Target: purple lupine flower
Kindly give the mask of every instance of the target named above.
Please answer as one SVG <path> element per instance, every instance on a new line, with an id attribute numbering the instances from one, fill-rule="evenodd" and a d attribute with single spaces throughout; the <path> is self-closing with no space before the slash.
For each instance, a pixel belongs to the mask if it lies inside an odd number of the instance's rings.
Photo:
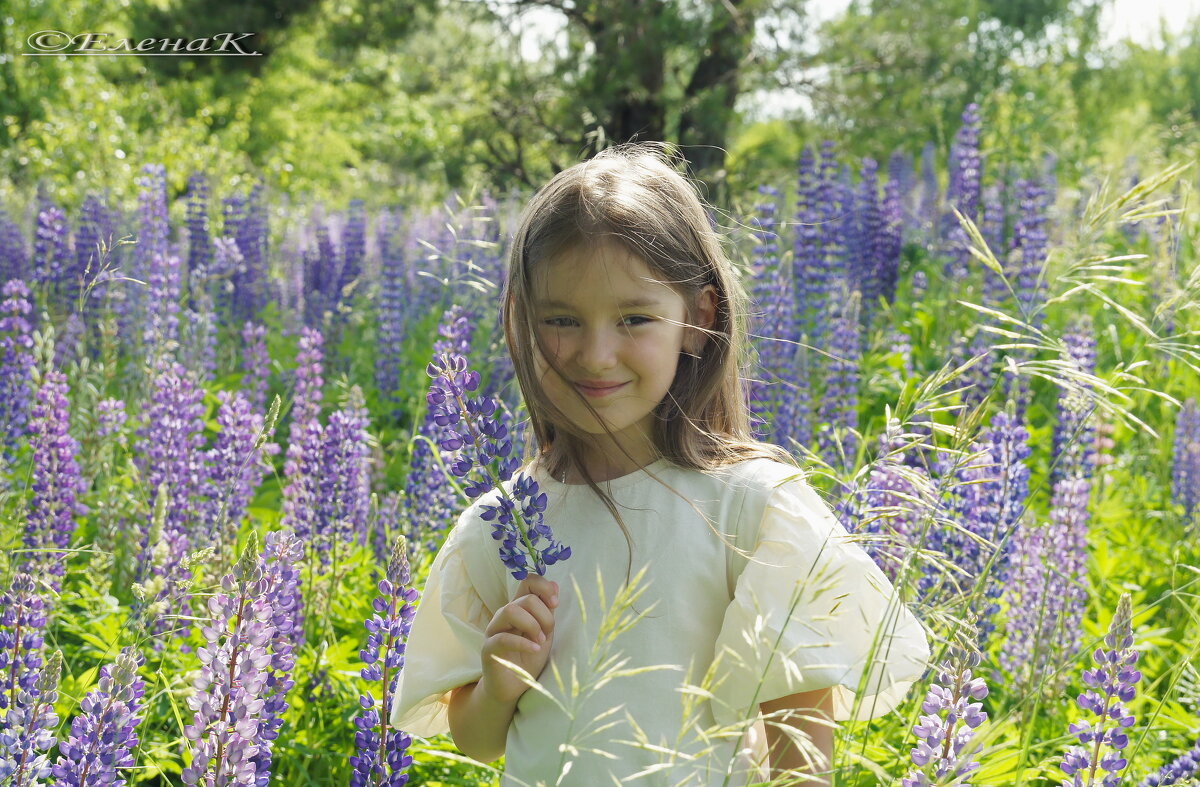
<path id="1" fill-rule="evenodd" d="M 355 199 L 349 203 L 347 220 L 342 241 L 342 261 L 337 282 L 337 289 L 340 293 L 361 275 L 363 259 L 365 255 L 367 223 L 363 200 Z"/>
<path id="2" fill-rule="evenodd" d="M 1097 768 L 1107 773 L 1099 783 L 1107 787 L 1117 787 L 1122 779 L 1119 773 L 1129 762 L 1122 754 L 1129 742 L 1128 729 L 1135 723 L 1135 717 L 1124 706 L 1134 698 L 1141 673 L 1135 666 L 1140 654 L 1133 647 L 1132 617 L 1130 594 L 1124 593 L 1119 600 L 1116 612 L 1104 641 L 1107 649 L 1099 648 L 1092 654 L 1097 667 L 1083 672 L 1083 682 L 1092 689 L 1080 694 L 1077 701 L 1080 707 L 1094 716 L 1095 721 L 1083 720 L 1070 724 L 1069 732 L 1077 737 L 1081 746 L 1074 746 L 1066 752 L 1060 767 L 1069 778 L 1063 781 L 1063 787 L 1092 787 L 1096 782 Z"/>
<path id="3" fill-rule="evenodd" d="M 1200 741 L 1198 739 L 1191 749 L 1170 762 L 1162 766 L 1157 773 L 1148 775 L 1141 783 L 1141 787 L 1167 787 L 1183 783 L 1194 784 L 1194 778 L 1200 770 Z"/>
<path id="4" fill-rule="evenodd" d="M 21 555 L 18 570 L 40 576 L 49 575 L 55 594 L 61 590 L 61 579 L 65 574 L 65 557 L 77 525 L 75 517 L 87 513 L 87 508 L 78 501 L 89 486 L 82 477 L 76 459 L 79 443 L 69 434 L 68 389 L 65 374 L 52 370 L 46 373 L 38 390 L 30 424 L 31 440 L 34 452 L 32 491 L 24 540 L 25 553 Z"/>
<path id="5" fill-rule="evenodd" d="M 44 642 L 43 631 L 46 625 L 45 601 L 37 591 L 33 576 L 17 572 L 12 578 L 9 589 L 0 596 L 0 737 L 6 735 L 11 728 L 29 712 L 36 689 L 35 685 L 43 663 L 42 651 Z M 11 716 L 15 712 L 20 712 L 20 716 Z"/>
<path id="6" fill-rule="evenodd" d="M 506 494 L 501 483 L 510 479 L 520 462 L 511 456 L 512 444 L 505 426 L 493 416 L 499 408 L 496 400 L 484 397 L 467 397 L 468 393 L 477 390 L 481 379 L 478 371 L 467 371 L 466 358 L 444 353 L 427 366 L 428 375 L 435 379 L 427 398 L 437 425 L 442 428 L 439 446 L 454 457 L 449 466 L 454 475 L 467 481 L 463 490 L 473 499 L 495 487 L 501 490 L 499 505 L 483 505 L 483 520 L 494 521 L 492 537 L 500 543 L 501 560 L 516 579 L 524 579 L 531 569 L 544 576 L 547 566 L 570 557 L 571 549 L 556 542 L 543 517 L 547 499 L 532 479 L 521 473 L 513 482 L 511 496 Z"/>
<path id="7" fill-rule="evenodd" d="M 883 217 L 879 197 L 877 162 L 871 158 L 864 158 L 861 165 L 859 187 L 856 192 L 854 214 L 856 246 L 849 265 L 851 286 L 862 294 L 862 318 L 867 325 L 871 322 L 882 287 L 877 275 L 883 268 Z"/>
<path id="8" fill-rule="evenodd" d="M 107 212 L 104 204 L 95 194 L 89 194 L 82 204 L 74 242 L 75 257 L 67 275 L 70 286 L 68 293 L 72 300 L 78 297 L 83 283 L 97 275 L 101 262 L 99 246 L 102 239 L 106 245 L 111 241 L 102 235 Z M 90 317 L 93 313 L 91 309 L 85 307 L 84 313 Z"/>
<path id="9" fill-rule="evenodd" d="M 32 264 L 34 281 L 38 284 L 47 284 L 56 295 L 61 293 L 65 278 L 70 268 L 70 261 L 68 257 L 68 230 L 65 214 L 57 206 L 49 205 L 38 213 Z"/>
<path id="10" fill-rule="evenodd" d="M 1172 499 L 1177 504 L 1182 505 L 1185 518 L 1189 520 L 1197 516 L 1200 511 L 1200 409 L 1195 398 L 1189 398 L 1177 415 L 1172 476 Z"/>
<path id="11" fill-rule="evenodd" d="M 295 377 L 294 401 L 291 421 L 294 430 L 298 430 L 306 423 L 319 419 L 322 407 L 323 367 L 324 354 L 323 350 L 324 338 L 320 332 L 314 329 L 306 328 L 301 330 L 298 349 Z M 289 442 L 295 442 L 299 431 L 295 431 L 289 434 Z"/>
<path id="12" fill-rule="evenodd" d="M 816 308 L 823 300 L 824 290 L 821 268 L 824 262 L 821 244 L 822 232 L 820 224 L 822 216 L 819 201 L 819 181 L 816 169 L 816 157 L 811 147 L 804 147 L 798 167 L 798 176 L 796 226 L 793 249 L 794 312 L 795 320 L 792 335 L 811 334 L 812 324 Z"/>
<path id="13" fill-rule="evenodd" d="M 978 104 L 970 103 L 962 114 L 962 125 L 956 135 L 950 154 L 950 178 L 947 196 L 948 207 L 957 209 L 962 215 L 973 220 L 978 218 L 982 166 L 979 151 L 979 123 Z M 946 218 L 947 231 L 946 236 L 950 244 L 949 250 L 951 257 L 945 268 L 945 275 L 952 280 L 960 280 L 968 276 L 970 256 L 968 249 L 969 240 L 954 214 L 948 211 Z"/>
<path id="14" fill-rule="evenodd" d="M 403 362 L 403 342 L 407 315 L 412 313 L 405 269 L 406 263 L 402 241 L 397 237 L 399 218 L 385 211 L 381 216 L 376 229 L 380 248 L 380 291 L 376 314 L 378 325 L 377 359 L 375 372 L 377 389 L 394 407 L 399 405 L 400 372 Z"/>
<path id="15" fill-rule="evenodd" d="M 997 553 L 995 562 L 988 576 L 984 594 L 989 603 L 979 617 L 980 647 L 984 646 L 996 628 L 995 617 L 1000 608 L 998 600 L 1009 589 L 1015 551 L 1020 541 L 1021 519 L 1028 505 L 1030 470 L 1025 462 L 1031 455 L 1028 430 L 1013 412 L 999 411 L 993 418 L 984 440 L 992 463 L 994 488 L 991 495 L 998 502 L 998 518 L 994 532 Z"/>
<path id="16" fill-rule="evenodd" d="M 436 447 L 440 429 L 435 422 L 436 412 L 430 407 L 426 411 L 420 430 L 414 440 L 409 472 L 405 482 L 406 518 L 409 522 L 408 539 L 415 553 L 423 547 L 432 553 L 437 550 L 441 536 L 453 522 L 458 508 L 457 496 L 442 468 L 449 465 L 449 458 Z M 454 354 L 465 357 L 470 353 L 474 327 L 459 305 L 455 304 L 443 314 L 438 330 L 440 337 L 434 344 L 434 359 L 442 354 Z M 435 454 L 436 450 L 441 456 L 441 462 Z"/>
<path id="17" fill-rule="evenodd" d="M 1079 623 L 1086 608 L 1088 593 L 1086 582 L 1088 503 L 1091 482 L 1083 478 L 1065 478 L 1054 485 L 1051 503 L 1050 522 L 1045 525 L 1018 529 L 1018 542 L 1014 546 L 1010 576 L 1008 634 L 1002 647 L 1000 663 L 1015 678 L 1028 685 L 1037 685 L 1053 665 L 1048 662 L 1052 653 L 1069 659 L 1077 652 L 1081 638 Z M 1062 681 L 1061 674 L 1049 678 L 1057 689 Z"/>
<path id="18" fill-rule="evenodd" d="M 89 194 L 81 208 L 75 244 L 75 265 L 72 280 L 94 288 L 82 305 L 82 313 L 89 322 L 98 317 L 98 309 L 106 292 L 106 285 L 101 283 L 112 274 L 110 265 L 114 262 L 113 249 L 114 240 L 113 213 L 103 199 L 93 194 Z"/>
<path id="19" fill-rule="evenodd" d="M 911 281 L 911 291 L 910 298 L 916 302 L 923 300 L 928 289 L 928 276 L 924 270 L 918 270 L 914 272 Z"/>
<path id="20" fill-rule="evenodd" d="M 124 428 L 128 418 L 123 400 L 113 398 L 104 398 L 99 401 L 96 406 L 97 436 L 102 439 L 119 434 Z"/>
<path id="21" fill-rule="evenodd" d="M 1054 463 L 1051 474 L 1052 482 L 1067 477 L 1090 478 L 1094 470 L 1095 428 L 1091 416 L 1095 408 L 1088 385 L 1071 380 L 1060 395 L 1058 405 L 1058 419 L 1053 436 Z M 1077 371 L 1088 374 L 1094 373 L 1096 360 L 1096 340 L 1089 321 L 1085 317 L 1071 326 L 1062 336 L 1066 352 L 1066 360 Z"/>
<path id="22" fill-rule="evenodd" d="M 307 312 L 306 320 L 309 325 L 321 324 L 324 314 L 334 309 L 340 297 L 340 291 L 336 288 L 339 280 L 340 255 L 328 228 L 323 221 L 316 228 L 316 247 L 305 253 L 306 275 L 305 295 Z"/>
<path id="23" fill-rule="evenodd" d="M 284 467 L 285 485 L 283 491 L 283 525 L 292 529 L 300 540 L 307 542 L 314 536 L 317 521 L 318 489 L 324 430 L 320 422 L 323 357 L 322 349 L 323 337 L 318 331 L 305 327 L 301 331 L 288 445 Z"/>
<path id="24" fill-rule="evenodd" d="M 758 215 L 752 218 L 756 241 L 753 263 L 755 308 L 757 316 L 753 330 L 758 356 L 759 379 L 752 384 L 749 402 L 753 421 L 760 426 L 762 437 L 769 431 L 773 442 L 786 446 L 788 435 L 779 433 L 775 423 L 778 408 L 786 394 L 779 379 L 794 353 L 791 332 L 794 321 L 792 314 L 793 300 L 790 269 L 780 264 L 776 214 L 779 191 L 771 187 L 763 186 L 758 190 L 767 200 L 757 206 Z"/>
<path id="25" fill-rule="evenodd" d="M 191 373 L 179 364 L 165 359 L 156 367 L 152 383 L 151 401 L 147 407 L 144 423 L 138 431 L 139 445 L 137 460 L 138 468 L 149 489 L 156 489 L 165 482 L 170 492 L 170 500 L 163 536 L 170 544 L 173 560 L 180 560 L 188 551 L 192 527 L 197 520 L 198 504 L 204 485 L 203 458 L 205 418 L 204 393 Z M 166 569 L 173 570 L 174 563 Z"/>
<path id="26" fill-rule="evenodd" d="M 814 417 L 812 395 L 812 379 L 807 336 L 802 334 L 793 349 L 790 362 L 784 365 L 779 376 L 778 383 L 781 389 L 780 398 L 773 421 L 776 442 L 790 450 L 795 450 L 789 443 L 806 450 L 810 448 L 813 441 Z"/>
<path id="27" fill-rule="evenodd" d="M 271 742 L 259 736 L 265 703 L 263 699 L 272 658 L 269 647 L 277 633 L 270 591 L 256 534 L 252 534 L 245 550 L 235 567 L 221 579 L 222 591 L 211 596 L 208 603 L 209 620 L 201 629 L 207 644 L 196 651 L 202 668 L 193 684 L 198 692 L 186 700 L 194 714 L 192 723 L 185 726 L 184 737 L 193 742 L 191 763 L 181 773 L 183 784 L 209 787 L 257 785 L 256 757 L 262 747 L 271 747 Z"/>
<path id="28" fill-rule="evenodd" d="M 913 237 L 920 231 L 917 221 L 917 200 L 919 196 L 917 189 L 916 176 L 913 159 L 910 154 L 896 148 L 889 157 L 887 168 L 888 182 L 895 184 L 894 189 L 896 197 L 896 214 L 899 222 L 898 235 L 902 237 L 906 235 Z"/>
<path id="29" fill-rule="evenodd" d="M 899 580 L 901 568 L 913 545 L 919 540 L 923 522 L 932 510 L 933 497 L 931 480 L 923 469 L 905 465 L 903 460 L 913 435 L 902 433 L 900 422 L 893 417 L 881 437 L 883 455 L 873 463 L 865 484 L 859 485 L 843 498 L 836 513 L 848 531 L 875 534 L 880 538 L 863 544 L 865 550 L 894 584 Z"/>
<path id="30" fill-rule="evenodd" d="M 127 783 L 118 770 L 131 768 L 136 764 L 133 753 L 138 747 L 139 738 L 136 730 L 141 721 L 140 713 L 146 685 L 137 670 L 146 660 L 135 648 L 125 647 L 114 662 L 100 667 L 98 686 L 86 695 L 80 705 L 80 713 L 72 721 L 70 735 L 60 743 L 58 761 L 53 765 L 54 787 L 88 787 L 100 784 L 123 785 Z"/>
<path id="31" fill-rule="evenodd" d="M 268 293 L 267 265 L 269 246 L 269 219 L 264 183 L 258 182 L 252 187 L 244 204 L 244 208 L 235 226 L 237 243 L 242 259 L 232 277 L 234 318 L 240 321 L 256 319 L 259 312 L 266 304 Z M 227 224 L 227 234 L 232 234 L 230 228 Z"/>
<path id="32" fill-rule="evenodd" d="M 0 438 L 5 462 L 11 462 L 16 442 L 26 432 L 31 396 L 31 382 L 34 365 L 31 314 L 30 291 L 22 280 L 13 279 L 6 282 L 0 292 L 5 298 L 0 304 Z"/>
<path id="33" fill-rule="evenodd" d="M 263 555 L 265 594 L 269 601 L 274 632 L 269 642 L 271 658 L 263 691 L 259 739 L 269 743 L 260 746 L 253 758 L 256 787 L 269 787 L 273 755 L 271 742 L 277 739 L 288 704 L 287 697 L 295 682 L 292 674 L 295 662 L 294 650 L 304 643 L 303 599 L 300 587 L 301 578 L 298 565 L 304 554 L 304 544 L 289 531 L 275 531 L 265 535 Z"/>
<path id="34" fill-rule="evenodd" d="M 901 182 L 893 178 L 885 184 L 883 201 L 881 205 L 881 217 L 880 230 L 877 243 L 877 256 L 873 275 L 878 287 L 878 294 L 885 298 L 889 303 L 895 300 L 896 291 L 903 246 L 903 230 L 904 226 L 901 187 Z"/>
<path id="35" fill-rule="evenodd" d="M 1009 267 L 1005 264 L 1007 256 L 1005 252 L 1006 213 L 1003 201 L 1002 184 L 998 183 L 983 190 L 982 197 L 982 216 L 979 229 L 989 249 L 1001 264 L 1002 269 Z M 990 268 L 984 266 L 983 304 L 989 308 L 998 309 L 1003 308 L 1009 297 L 1008 287 L 1005 283 L 1004 278 Z M 1011 277 L 1011 272 L 1006 271 L 1005 276 Z M 985 315 L 985 319 L 991 320 L 991 316 Z"/>
<path id="36" fill-rule="evenodd" d="M 981 702 L 970 702 L 988 696 L 988 689 L 982 677 L 972 677 L 972 670 L 980 664 L 978 653 L 956 656 L 942 663 L 936 683 L 932 684 L 922 707 L 924 713 L 913 730 L 920 740 L 910 755 L 916 766 L 901 781 L 903 787 L 929 787 L 936 784 L 968 785 L 972 773 L 980 767 L 974 759 L 976 752 L 967 748 L 979 726 L 988 719 Z"/>
<path id="37" fill-rule="evenodd" d="M 834 299 L 835 308 L 830 320 L 834 327 L 830 344 L 825 389 L 822 399 L 820 418 L 822 425 L 818 438 L 821 455 L 830 466 L 849 468 L 857 451 L 857 441 L 854 431 L 858 425 L 858 390 L 860 361 L 862 350 L 858 315 L 859 295 L 856 291 Z"/>
<path id="38" fill-rule="evenodd" d="M 88 328 L 80 312 L 72 312 L 66 319 L 56 337 L 53 361 L 54 368 L 65 369 L 70 368 L 81 356 L 86 347 Z"/>
<path id="39" fill-rule="evenodd" d="M 256 491 L 271 468 L 269 457 L 279 452 L 278 444 L 271 442 L 277 410 L 273 407 L 269 419 L 268 433 L 264 433 L 264 415 L 252 410 L 249 401 L 242 392 L 218 391 L 217 396 L 220 404 L 216 419 L 220 429 L 213 448 L 204 453 L 209 467 L 205 482 L 205 502 L 201 510 L 202 537 L 192 547 L 212 545 L 219 554 L 233 542 Z"/>
<path id="40" fill-rule="evenodd" d="M 816 199 L 819 211 L 821 262 L 810 269 L 806 294 L 813 300 L 811 308 L 814 316 L 811 340 L 814 347 L 824 348 L 830 339 L 826 315 L 841 283 L 847 277 L 845 228 L 848 224 L 853 205 L 846 198 L 838 178 L 838 165 L 833 141 L 827 140 L 822 143 L 818 190 Z"/>
<path id="41" fill-rule="evenodd" d="M 208 207 L 209 188 L 204 172 L 196 171 L 189 177 L 188 186 L 187 219 L 188 249 L 188 265 L 190 269 L 207 268 L 211 259 Z"/>
<path id="42" fill-rule="evenodd" d="M 6 282 L 13 279 L 31 280 L 31 273 L 27 251 L 23 234 L 19 225 L 9 219 L 6 211 L 0 205 L 0 281 Z"/>
<path id="43" fill-rule="evenodd" d="M 159 164 L 148 164 L 143 167 L 143 175 L 135 181 L 139 188 L 138 207 L 139 232 L 130 269 L 131 278 L 150 283 L 156 259 L 165 260 L 169 253 L 168 241 L 169 233 L 168 194 L 165 168 Z M 150 293 L 145 287 L 129 287 L 118 290 L 127 301 L 127 307 L 120 312 L 120 334 L 134 341 L 136 336 L 144 341 L 145 331 L 150 327 L 147 306 Z M 170 278 L 165 283 L 160 282 L 161 288 L 169 292 Z M 169 313 L 170 304 L 158 304 Z"/>
<path id="44" fill-rule="evenodd" d="M 247 321 L 242 330 L 243 351 L 242 356 L 243 386 L 247 391 L 252 409 L 257 412 L 265 409 L 271 369 L 271 361 L 266 342 L 266 326 Z"/>
<path id="45" fill-rule="evenodd" d="M 58 724 L 58 717 L 54 710 L 61 675 L 62 657 L 61 651 L 56 651 L 46 662 L 36 677 L 31 692 L 26 692 L 22 702 L 16 703 L 6 714 L 0 734 L 0 781 L 13 787 L 38 787 L 51 772 L 48 752 L 57 742 L 55 731 Z"/>
<path id="46" fill-rule="evenodd" d="M 207 473 L 204 463 L 205 396 L 191 373 L 179 364 L 164 358 L 157 364 L 152 382 L 151 400 L 145 411 L 145 421 L 138 431 L 139 445 L 135 461 L 148 489 L 152 490 L 151 511 L 162 508 L 161 541 L 150 537 L 154 516 L 146 523 L 142 536 L 139 572 L 144 581 L 154 577 L 154 598 L 167 604 L 163 612 L 189 615 L 191 602 L 186 595 L 180 598 L 180 568 L 192 546 L 196 525 L 200 520 Z M 154 634 L 165 632 L 172 615 L 158 614 L 154 621 Z M 160 648 L 165 640 L 156 637 L 155 645 Z M 185 628 L 181 635 L 186 637 L 189 630 Z"/>
<path id="47" fill-rule="evenodd" d="M 226 237 L 217 238 L 209 244 L 206 235 L 204 261 L 196 263 L 190 270 L 190 307 L 187 313 L 188 340 L 187 345 L 188 365 L 203 381 L 210 382 L 215 379 L 217 372 L 217 330 L 218 312 L 227 311 L 228 295 L 226 288 L 232 272 L 241 262 L 242 257 L 235 241 Z"/>
<path id="48" fill-rule="evenodd" d="M 372 513 L 371 547 L 376 566 L 386 566 L 389 554 L 389 542 L 399 535 L 399 523 L 403 521 L 404 504 L 401 492 L 392 489 L 378 498 L 372 498 L 375 502 Z"/>
<path id="49" fill-rule="evenodd" d="M 1044 305 L 1046 285 L 1043 275 L 1047 252 L 1047 234 L 1045 228 L 1047 221 L 1048 195 L 1036 179 L 1026 179 L 1016 183 L 1016 196 L 1018 203 L 1018 212 L 1014 223 L 1007 275 L 1014 292 L 1018 317 L 1035 328 L 1040 328 L 1044 322 Z M 1006 376 L 1006 397 L 1015 402 L 1018 415 L 1023 414 L 1032 396 L 1028 376 L 1021 374 Z M 1008 351 L 1017 365 L 1029 359 L 1032 352 L 1023 348 L 1014 348 Z"/>
<path id="50" fill-rule="evenodd" d="M 317 524 L 313 534 L 313 543 L 324 565 L 338 562 L 340 547 L 357 541 L 365 543 L 370 494 L 369 476 L 370 462 L 368 439 L 369 417 L 360 387 L 352 386 L 347 406 L 331 414 L 324 436 L 317 510 Z"/>
<path id="51" fill-rule="evenodd" d="M 172 254 L 156 255 L 150 259 L 147 279 L 146 324 L 143 334 L 143 341 L 149 349 L 149 358 L 154 362 L 178 343 L 180 326 L 179 307 L 181 292 L 181 262 L 178 256 Z"/>
<path id="52" fill-rule="evenodd" d="M 969 411 L 979 408 L 992 392 L 994 384 L 994 371 L 999 353 L 993 349 L 989 332 L 977 328 L 968 348 L 963 352 L 964 345 L 960 344 L 955 348 L 975 361 L 974 365 L 964 371 L 961 378 L 963 406 Z M 967 358 L 963 357 L 961 362 L 965 363 Z"/>
<path id="53" fill-rule="evenodd" d="M 937 244 L 939 228 L 937 218 L 941 203 L 940 187 L 938 181 L 936 160 L 937 156 L 935 143 L 930 140 L 923 148 L 921 158 L 921 187 L 917 213 L 917 218 L 921 233 L 928 247 Z"/>
<path id="54" fill-rule="evenodd" d="M 1027 179 L 1018 182 L 1016 187 L 1019 211 L 1013 231 L 1012 246 L 1016 266 L 1015 275 L 1010 276 L 1022 319 L 1040 328 L 1043 316 L 1040 309 L 1045 296 L 1045 283 L 1042 278 L 1042 270 L 1045 265 L 1048 241 L 1046 231 L 1048 203 L 1048 192 L 1042 188 L 1037 180 Z"/>
<path id="55" fill-rule="evenodd" d="M 396 682 L 403 667 L 406 643 L 419 594 L 410 584 L 411 579 L 404 539 L 401 535 L 396 539 L 384 578 L 378 583 L 379 595 L 373 601 L 374 615 L 364 623 L 369 636 L 360 656 L 365 665 L 361 671 L 362 680 L 379 685 L 380 700 L 376 700 L 374 688 L 359 696 L 363 710 L 354 719 L 356 754 L 350 757 L 352 787 L 402 787 L 409 779 L 404 772 L 413 760 L 407 753 L 412 738 L 402 731 L 388 728 Z"/>

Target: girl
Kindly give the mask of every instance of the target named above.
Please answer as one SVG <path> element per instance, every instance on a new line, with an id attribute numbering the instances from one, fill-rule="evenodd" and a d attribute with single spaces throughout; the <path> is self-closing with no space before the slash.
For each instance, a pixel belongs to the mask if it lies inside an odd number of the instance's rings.
<path id="1" fill-rule="evenodd" d="M 495 489 L 465 510 L 434 561 L 415 617 L 391 714 L 392 726 L 422 736 L 449 732 L 462 752 L 484 763 L 505 755 L 504 785 L 735 785 L 788 769 L 818 774 L 831 763 L 834 721 L 872 718 L 897 706 L 930 657 L 924 631 L 865 552 L 848 541 L 845 531 L 782 449 L 753 440 L 739 373 L 746 348 L 745 295 L 697 192 L 657 146 L 627 144 L 555 175 L 526 208 L 513 239 L 502 303 L 504 332 L 536 441 L 536 456 L 525 467 L 548 497 L 544 520 L 573 555 L 541 577 L 513 580 L 501 562 L 480 506 L 499 500 Z"/>

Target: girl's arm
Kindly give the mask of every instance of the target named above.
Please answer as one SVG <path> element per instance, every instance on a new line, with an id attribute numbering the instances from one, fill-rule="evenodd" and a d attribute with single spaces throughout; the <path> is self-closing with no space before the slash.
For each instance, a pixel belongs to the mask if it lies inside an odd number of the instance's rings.
<path id="1" fill-rule="evenodd" d="M 451 735 L 457 748 L 468 756 L 480 762 L 487 763 L 500 758 L 505 752 L 507 731 L 516 707 L 516 701 L 506 702 L 493 698 L 481 686 L 480 681 L 456 688 L 451 694 L 448 713 Z"/>
<path id="2" fill-rule="evenodd" d="M 766 720 L 766 738 L 769 754 L 770 774 L 773 779 L 788 770 L 804 774 L 827 773 L 832 765 L 834 725 L 833 720 L 833 697 L 832 688 L 799 693 L 761 704 L 760 709 Z M 784 724 L 808 736 L 812 746 L 822 756 L 815 762 L 810 760 L 807 752 L 798 750 L 786 732 L 778 728 L 778 724 Z M 819 776 L 807 783 L 826 786 L 831 783 L 828 776 Z"/>
<path id="3" fill-rule="evenodd" d="M 507 733 L 519 699 L 530 688 L 523 678 L 500 661 L 512 663 L 537 679 L 547 663 L 553 642 L 554 612 L 558 602 L 558 584 L 538 575 L 530 575 L 519 584 L 514 600 L 499 609 L 485 630 L 485 640 L 481 652 L 482 676 L 478 682 L 459 687 L 452 692 L 448 712 L 451 734 L 456 745 L 465 755 L 484 763 L 494 761 L 505 753 Z"/>

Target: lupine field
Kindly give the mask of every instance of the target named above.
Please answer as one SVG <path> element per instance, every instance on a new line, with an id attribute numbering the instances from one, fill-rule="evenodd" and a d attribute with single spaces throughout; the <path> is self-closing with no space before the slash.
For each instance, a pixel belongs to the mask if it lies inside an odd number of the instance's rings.
<path id="1" fill-rule="evenodd" d="M 204 171 L 174 173 L 144 160 L 126 201 L 98 188 L 76 206 L 48 188 L 0 204 L 0 594 L 0 786 L 71 785 L 473 785 L 497 783 L 500 770 L 467 761 L 448 739 L 417 740 L 385 723 L 407 633 L 432 558 L 462 507 L 516 470 L 532 448 L 496 314 L 510 231 L 528 193 L 452 192 L 436 206 L 324 204 L 255 184 L 227 188 Z M 841 727 L 834 766 L 837 785 L 1180 785 L 1200 783 L 1200 603 L 1200 285 L 1194 193 L 1199 173 L 1183 159 L 1064 180 L 1053 156 L 993 165 L 980 147 L 980 107 L 969 104 L 944 145 L 879 161 L 845 156 L 835 141 L 812 140 L 784 176 L 736 196 L 737 211 L 714 214 L 756 306 L 744 380 L 759 437 L 787 448 L 927 625 L 936 661 L 897 712 Z M 548 540 L 553 523 L 538 517 L 536 488 L 523 487 L 518 504 Z M 547 564 L 570 554 L 552 539 L 543 546 Z"/>

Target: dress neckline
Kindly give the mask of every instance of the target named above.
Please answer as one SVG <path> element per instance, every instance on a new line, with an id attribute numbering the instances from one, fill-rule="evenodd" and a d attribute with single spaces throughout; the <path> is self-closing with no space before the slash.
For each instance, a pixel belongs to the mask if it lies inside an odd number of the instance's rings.
<path id="1" fill-rule="evenodd" d="M 598 486 L 609 491 L 616 491 L 625 489 L 636 485 L 652 478 L 651 473 L 659 474 L 671 465 L 670 461 L 665 457 L 661 457 L 649 464 L 621 476 L 605 481 L 597 482 Z M 554 478 L 547 472 L 540 458 L 533 463 L 533 471 L 540 488 L 544 490 L 549 488 L 564 491 L 576 488 L 588 488 L 586 483 L 573 484 L 564 482 Z"/>

